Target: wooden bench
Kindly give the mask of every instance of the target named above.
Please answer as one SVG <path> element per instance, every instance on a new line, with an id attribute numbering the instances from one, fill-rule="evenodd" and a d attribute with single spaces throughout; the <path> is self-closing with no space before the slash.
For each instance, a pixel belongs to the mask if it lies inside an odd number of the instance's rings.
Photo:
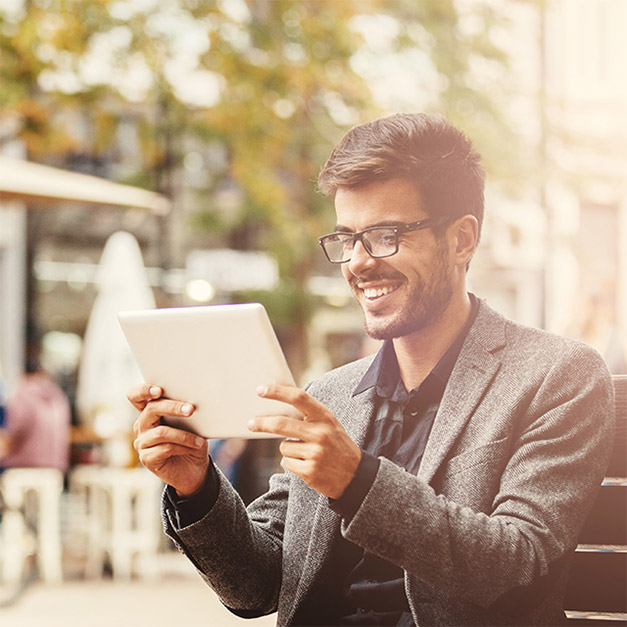
<path id="1" fill-rule="evenodd" d="M 617 425 L 612 457 L 604 480 L 590 514 L 579 537 L 579 543 L 571 569 L 565 604 L 569 625 L 617 627 L 622 625 L 627 626 L 627 375 L 614 375 L 614 382 Z"/>

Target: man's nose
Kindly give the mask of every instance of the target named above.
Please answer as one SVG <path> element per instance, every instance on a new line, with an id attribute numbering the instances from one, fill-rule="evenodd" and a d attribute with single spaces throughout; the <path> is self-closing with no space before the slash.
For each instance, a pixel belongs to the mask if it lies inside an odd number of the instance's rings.
<path id="1" fill-rule="evenodd" d="M 362 241 L 359 240 L 355 242 L 351 255 L 351 259 L 347 262 L 350 272 L 356 276 L 360 276 L 365 269 L 369 269 L 376 265 L 377 260 L 371 256 L 365 248 Z"/>

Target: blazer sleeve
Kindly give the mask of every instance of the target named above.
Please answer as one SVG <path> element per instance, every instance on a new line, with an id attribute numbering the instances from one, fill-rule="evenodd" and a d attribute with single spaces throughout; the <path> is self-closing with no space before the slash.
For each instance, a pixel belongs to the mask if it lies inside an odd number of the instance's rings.
<path id="1" fill-rule="evenodd" d="M 577 543 L 577 537 L 607 467 L 614 426 L 613 393 L 610 374 L 599 356 L 587 347 L 572 342 L 566 354 L 561 355 L 527 390 L 509 374 L 493 384 L 491 409 L 482 413 L 481 421 L 509 423 L 509 431 L 500 440 L 477 443 L 469 437 L 462 455 L 451 456 L 428 483 L 382 458 L 374 483 L 354 517 L 342 523 L 342 535 L 365 549 L 399 565 L 409 573 L 411 580 L 432 598 L 454 599 L 505 612 L 511 602 L 515 613 L 539 604 Z M 474 423 L 468 430 L 475 432 L 482 427 Z"/>
<path id="2" fill-rule="evenodd" d="M 234 613 L 247 618 L 264 615 L 276 611 L 281 580 L 282 545 L 289 478 L 284 472 L 271 477 L 269 491 L 246 508 L 240 497 L 218 468 L 219 488 L 216 502 L 209 512 L 197 522 L 182 528 L 177 528 L 176 516 L 165 494 L 161 505 L 165 532 L 191 561 L 207 584 L 214 589 L 224 605 Z"/>

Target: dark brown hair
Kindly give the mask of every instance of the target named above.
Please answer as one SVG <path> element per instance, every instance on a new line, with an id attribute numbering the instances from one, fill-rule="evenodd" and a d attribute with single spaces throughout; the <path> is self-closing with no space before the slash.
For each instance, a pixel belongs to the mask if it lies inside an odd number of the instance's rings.
<path id="1" fill-rule="evenodd" d="M 415 184 L 428 214 L 433 217 L 448 215 L 458 217 L 471 213 L 478 219 L 480 232 L 483 219 L 485 173 L 481 163 L 481 158 L 465 135 L 441 116 L 420 113 L 416 114 L 398 114 L 382 118 L 352 128 L 334 149 L 318 176 L 318 188 L 325 194 L 334 195 L 339 187 L 357 187 L 378 181 L 400 178 L 408 179 Z"/>

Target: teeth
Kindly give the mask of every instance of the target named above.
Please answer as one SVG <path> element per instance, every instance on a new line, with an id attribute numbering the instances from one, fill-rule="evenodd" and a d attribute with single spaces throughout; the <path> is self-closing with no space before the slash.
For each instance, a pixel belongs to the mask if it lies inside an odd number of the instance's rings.
<path id="1" fill-rule="evenodd" d="M 397 287 L 385 287 L 381 288 L 364 288 L 364 295 L 368 298 L 374 298 L 386 295 L 394 291 Z"/>

